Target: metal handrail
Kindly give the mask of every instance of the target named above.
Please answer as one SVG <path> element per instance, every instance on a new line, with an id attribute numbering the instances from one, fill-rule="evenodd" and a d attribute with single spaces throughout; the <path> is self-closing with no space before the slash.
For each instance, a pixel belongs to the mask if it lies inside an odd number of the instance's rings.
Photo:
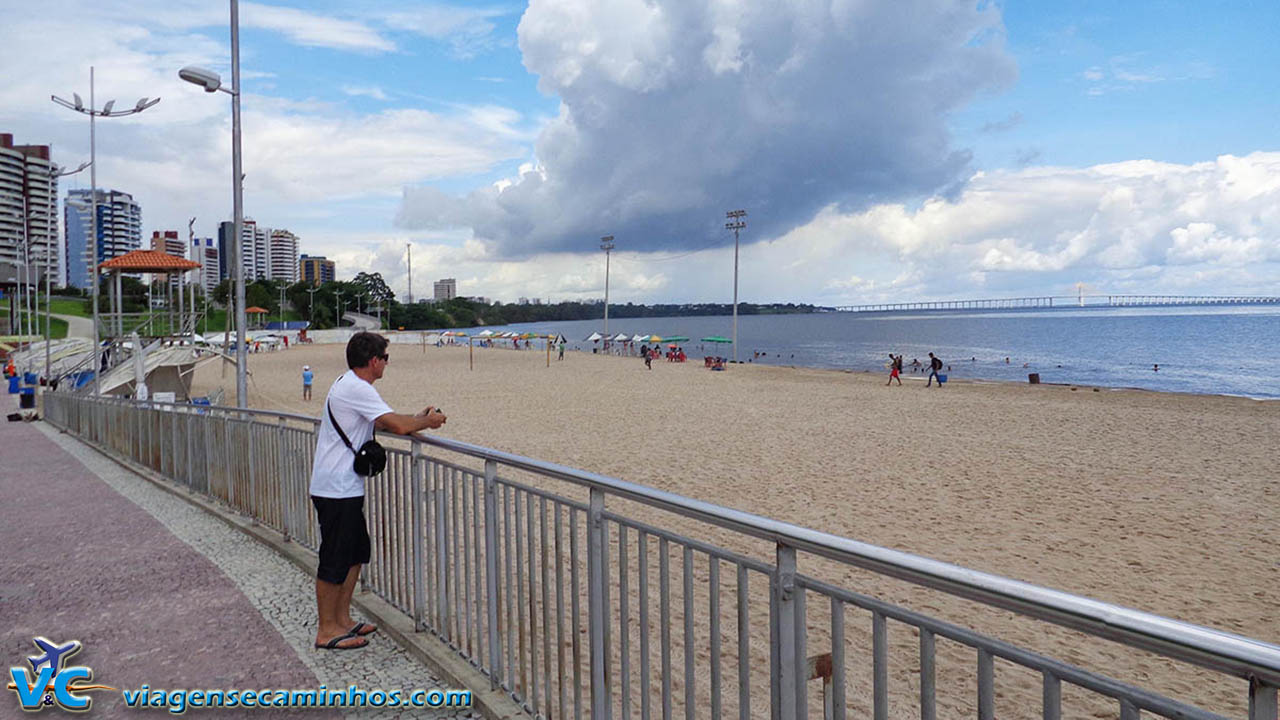
<path id="1" fill-rule="evenodd" d="M 449 439 L 419 434 L 416 438 L 432 446 L 561 479 L 588 488 L 595 488 L 690 518 L 796 548 L 856 566 L 1106 638 L 1122 641 L 1163 655 L 1245 678 L 1257 678 L 1271 684 L 1280 683 L 1280 646 L 1032 584 L 846 538 L 598 474 Z"/>
<path id="2" fill-rule="evenodd" d="M 448 451 L 543 475 L 668 511 L 695 520 L 801 550 L 917 584 L 1122 643 L 1213 670 L 1273 686 L 1280 685 L 1280 646 L 1161 616 L 842 537 L 599 474 L 454 440 L 419 433 L 407 437 Z M 292 413 L 207 405 L 204 409 L 231 414 L 263 416 L 318 425 L 318 418 Z M 143 405 L 191 408 L 186 404 L 151 402 Z M 99 398 L 107 402 L 133 406 L 132 400 Z"/>

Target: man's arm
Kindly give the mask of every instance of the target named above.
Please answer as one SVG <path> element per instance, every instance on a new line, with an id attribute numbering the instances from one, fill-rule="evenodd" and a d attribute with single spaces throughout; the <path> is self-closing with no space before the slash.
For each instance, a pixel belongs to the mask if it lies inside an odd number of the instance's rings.
<path id="1" fill-rule="evenodd" d="M 374 420 L 376 429 L 403 435 L 408 435 L 424 429 L 437 429 L 446 422 L 447 417 L 433 407 L 428 407 L 421 413 L 414 415 L 406 415 L 392 412 L 383 414 Z"/>

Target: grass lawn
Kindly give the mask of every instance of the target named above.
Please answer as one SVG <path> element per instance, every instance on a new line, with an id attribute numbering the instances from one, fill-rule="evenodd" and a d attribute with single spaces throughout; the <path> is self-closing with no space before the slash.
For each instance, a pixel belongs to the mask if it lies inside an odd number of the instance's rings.
<path id="1" fill-rule="evenodd" d="M 51 337 L 54 339 L 61 339 L 67 337 L 68 327 L 68 322 L 55 318 L 51 318 Z M 44 332 L 44 316 L 42 312 L 38 316 L 36 335 L 42 336 Z M 6 299 L 0 302 L 0 314 L 7 316 L 9 309 L 9 304 Z M 55 300 L 54 308 L 54 312 L 57 313 L 57 304 Z M 13 328 L 15 335 L 18 328 Z"/>

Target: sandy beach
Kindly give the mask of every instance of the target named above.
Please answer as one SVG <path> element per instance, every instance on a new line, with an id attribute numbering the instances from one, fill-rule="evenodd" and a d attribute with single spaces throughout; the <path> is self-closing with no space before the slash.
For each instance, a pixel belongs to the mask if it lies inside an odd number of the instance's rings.
<path id="1" fill-rule="evenodd" d="M 375 386 L 392 406 L 407 413 L 437 404 L 450 416 L 443 436 L 621 478 L 808 527 L 1280 644 L 1280 404 L 1240 398 L 955 381 L 936 391 L 908 371 L 903 386 L 884 387 L 885 375 L 749 365 L 708 372 L 699 361 L 680 365 L 657 361 L 649 372 L 641 360 L 571 352 L 547 366 L 544 351 L 475 350 L 475 370 L 468 370 L 468 349 L 392 345 L 387 376 Z M 1219 712 L 1243 714 L 1246 684 L 1192 668 L 900 583 L 812 563 L 801 570 L 951 620 Z M 312 345 L 250 356 L 252 406 L 318 415 L 330 383 L 345 370 L 342 345 Z M 939 647 L 939 708 L 963 709 L 973 694 L 973 656 Z M 1000 676 L 999 717 L 1038 713 L 1039 677 L 1023 670 Z M 913 684 L 912 640 L 900 631 L 891 668 L 895 716 L 907 716 Z M 234 397 L 234 373 L 210 364 L 198 371 L 195 394 L 220 386 Z M 316 372 L 315 400 L 302 402 L 300 372 L 305 363 Z M 850 692 L 850 705 L 867 708 L 869 700 Z M 943 658 L 954 659 L 958 667 L 944 674 Z"/>

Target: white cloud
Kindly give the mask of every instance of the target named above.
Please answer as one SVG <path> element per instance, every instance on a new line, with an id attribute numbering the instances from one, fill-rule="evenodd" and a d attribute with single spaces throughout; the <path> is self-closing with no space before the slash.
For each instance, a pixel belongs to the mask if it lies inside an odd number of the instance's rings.
<path id="1" fill-rule="evenodd" d="M 379 87 L 375 86 L 360 86 L 344 85 L 341 89 L 343 93 L 355 97 L 368 97 L 385 102 L 391 98 Z"/>
<path id="2" fill-rule="evenodd" d="M 470 57 L 497 44 L 493 36 L 496 25 L 491 20 L 514 13 L 511 8 L 457 6 L 434 4 L 423 4 L 410 9 L 376 14 L 382 23 L 394 30 L 412 33 L 435 40 L 447 42 L 456 56 Z"/>
<path id="3" fill-rule="evenodd" d="M 1001 46 L 1001 21 L 996 5 L 950 2 L 849 3 L 845 2 L 740 4 L 711 0 L 582 0 L 568 1 L 533 0 L 518 27 L 526 68 L 539 76 L 539 88 L 562 99 L 561 113 L 543 129 L 535 148 L 542 171 L 456 199 L 431 188 L 407 192 L 399 223 L 407 229 L 467 226 L 504 256 L 517 257 L 575 247 L 586 237 L 612 233 L 641 248 L 672 248 L 717 231 L 723 210 L 747 206 L 766 235 L 787 231 L 826 205 L 862 208 L 879 198 L 930 194 L 953 186 L 967 175 L 968 154 L 950 147 L 946 116 L 978 93 L 1007 86 L 1016 71 Z"/>
<path id="4" fill-rule="evenodd" d="M 390 52 L 396 49 L 395 44 L 361 21 L 324 16 L 293 8 L 244 2 L 241 6 L 241 23 L 244 27 L 264 29 L 282 33 L 297 45 L 322 47 L 340 50 L 370 52 Z"/>

